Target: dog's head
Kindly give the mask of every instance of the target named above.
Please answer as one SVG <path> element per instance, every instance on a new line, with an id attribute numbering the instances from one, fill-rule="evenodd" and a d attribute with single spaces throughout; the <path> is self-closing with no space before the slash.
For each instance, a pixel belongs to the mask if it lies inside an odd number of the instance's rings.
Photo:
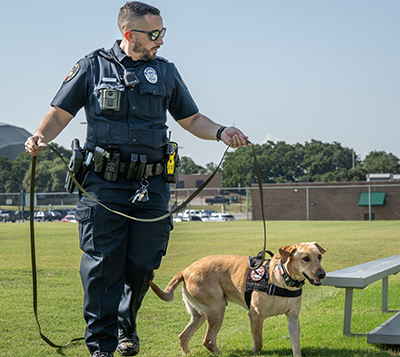
<path id="1" fill-rule="evenodd" d="M 291 278 L 297 280 L 303 280 L 305 278 L 313 285 L 321 285 L 321 280 L 325 278 L 326 274 L 321 265 L 322 254 L 326 252 L 318 243 L 315 242 L 311 243 L 302 243 L 283 247 L 279 249 L 279 251 L 281 258 L 281 264 L 285 264 L 288 273 Z"/>

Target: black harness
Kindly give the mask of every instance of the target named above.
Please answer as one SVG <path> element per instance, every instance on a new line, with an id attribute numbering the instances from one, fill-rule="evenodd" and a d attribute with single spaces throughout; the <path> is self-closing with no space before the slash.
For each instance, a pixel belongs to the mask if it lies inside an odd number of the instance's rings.
<path id="1" fill-rule="evenodd" d="M 300 297 L 302 293 L 302 286 L 304 285 L 304 281 L 298 281 L 291 279 L 281 264 L 278 268 L 287 285 L 293 287 L 298 287 L 299 289 L 294 291 L 279 287 L 272 283 L 268 283 L 269 277 L 269 267 L 271 259 L 268 259 L 265 265 L 261 266 L 257 269 L 251 269 L 257 262 L 257 257 L 258 259 L 260 254 L 256 257 L 249 257 L 249 264 L 250 268 L 247 276 L 245 296 L 245 300 L 248 307 L 250 309 L 251 296 L 253 291 L 261 291 L 271 295 L 290 298 Z M 272 252 L 267 251 L 271 256 L 272 258 Z"/>

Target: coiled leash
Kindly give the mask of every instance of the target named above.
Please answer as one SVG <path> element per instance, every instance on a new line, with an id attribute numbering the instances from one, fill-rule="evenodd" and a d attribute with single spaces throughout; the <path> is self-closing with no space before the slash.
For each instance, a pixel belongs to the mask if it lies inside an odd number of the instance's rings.
<path id="1" fill-rule="evenodd" d="M 198 188 L 180 205 L 171 211 L 159 217 L 147 219 L 130 216 L 110 208 L 90 196 L 88 192 L 79 184 L 62 156 L 57 149 L 46 143 L 41 143 L 39 146 L 48 148 L 60 158 L 68 171 L 72 180 L 81 192 L 96 203 L 111 212 L 136 221 L 145 222 L 154 222 L 162 220 L 180 211 L 188 205 L 209 183 L 214 177 L 218 171 L 222 163 L 231 144 L 227 147 L 217 167 L 207 180 Z M 30 231 L 31 253 L 32 278 L 33 286 L 33 308 L 35 317 L 41 338 L 49 345 L 54 348 L 63 348 L 67 347 L 73 342 L 84 340 L 84 338 L 77 338 L 70 340 L 66 345 L 59 345 L 55 344 L 50 340 L 41 332 L 41 328 L 38 317 L 37 304 L 37 279 L 36 256 L 35 247 L 34 224 L 34 196 L 35 182 L 36 160 L 36 156 L 32 157 L 31 172 L 30 199 Z M 258 269 L 263 263 L 265 259 L 266 247 L 266 224 L 264 210 L 264 202 L 261 175 L 255 151 L 254 145 L 251 144 L 259 189 L 264 232 L 264 246 L 261 255 L 261 259 L 258 265 L 249 269 Z"/>

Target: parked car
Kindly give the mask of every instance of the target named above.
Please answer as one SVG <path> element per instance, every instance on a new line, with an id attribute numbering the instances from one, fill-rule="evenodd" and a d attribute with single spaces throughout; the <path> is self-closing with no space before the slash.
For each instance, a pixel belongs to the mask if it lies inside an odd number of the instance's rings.
<path id="1" fill-rule="evenodd" d="M 53 222 L 55 220 L 61 221 L 63 217 L 62 218 L 62 214 L 57 211 L 51 211 L 50 213 L 52 217 Z"/>
<path id="2" fill-rule="evenodd" d="M 218 195 L 211 198 L 209 198 L 205 200 L 206 203 L 211 205 L 214 204 L 230 204 L 230 199 L 222 195 Z"/>
<path id="3" fill-rule="evenodd" d="M 235 219 L 235 218 L 232 214 L 226 213 L 218 213 L 210 216 L 210 221 L 234 221 Z"/>
<path id="4" fill-rule="evenodd" d="M 39 221 L 52 221 L 53 219 L 53 217 L 50 212 L 44 211 L 37 211 L 35 212 L 34 213 L 34 220 Z"/>
<path id="5" fill-rule="evenodd" d="M 76 223 L 76 219 L 75 215 L 67 215 L 63 217 L 62 220 L 64 222 Z"/>
<path id="6" fill-rule="evenodd" d="M 66 215 L 74 213 L 70 211 L 73 211 L 69 209 L 55 209 L 51 212 L 56 212 L 60 214 L 61 215 L 61 219 L 65 217 Z"/>
<path id="7" fill-rule="evenodd" d="M 11 210 L 1 210 L 0 213 L 0 222 L 4 222 L 2 223 L 9 222 L 15 222 L 15 218 L 14 215 L 15 211 Z"/>
<path id="8" fill-rule="evenodd" d="M 15 219 L 11 222 L 14 222 L 23 218 L 25 220 L 29 220 L 30 216 L 30 214 L 29 210 L 25 210 L 23 211 L 17 211 L 13 213 L 13 218 Z"/>

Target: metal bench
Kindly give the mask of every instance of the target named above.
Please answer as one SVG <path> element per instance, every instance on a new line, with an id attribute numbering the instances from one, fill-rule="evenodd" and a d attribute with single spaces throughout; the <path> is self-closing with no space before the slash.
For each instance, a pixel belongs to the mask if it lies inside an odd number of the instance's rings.
<path id="1" fill-rule="evenodd" d="M 388 288 L 389 284 L 388 279 L 389 276 L 400 272 L 400 255 L 396 255 L 394 256 L 385 258 L 347 268 L 327 273 L 326 277 L 322 282 L 323 285 L 328 286 L 334 286 L 337 288 L 345 288 L 346 290 L 345 296 L 344 319 L 344 323 L 343 334 L 349 336 L 359 335 L 363 336 L 368 335 L 365 333 L 352 333 L 351 330 L 352 305 L 353 301 L 353 289 L 362 289 L 370 284 L 379 280 L 382 280 L 382 312 L 393 312 L 399 310 L 388 310 Z"/>

